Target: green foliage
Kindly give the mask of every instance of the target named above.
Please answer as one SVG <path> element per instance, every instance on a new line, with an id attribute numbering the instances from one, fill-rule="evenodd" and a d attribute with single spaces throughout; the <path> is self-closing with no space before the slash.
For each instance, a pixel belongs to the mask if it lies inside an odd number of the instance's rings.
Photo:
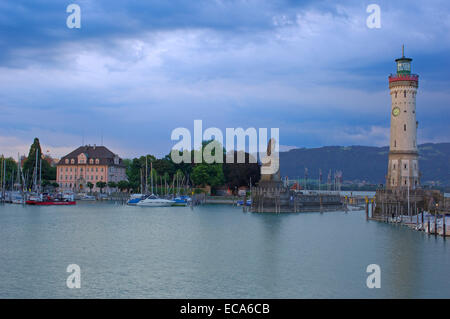
<path id="1" fill-rule="evenodd" d="M 100 190 L 101 194 L 103 190 L 103 188 L 105 188 L 107 184 L 105 183 L 107 182 L 99 181 L 96 183 L 96 186 L 101 189 Z"/>
<path id="2" fill-rule="evenodd" d="M 206 164 L 202 163 L 197 165 L 193 168 L 192 175 L 192 179 L 195 185 L 203 187 L 207 185 L 214 187 L 221 185 L 225 182 L 225 180 L 222 168 L 222 164 L 217 163 L 213 164 Z"/>
<path id="3" fill-rule="evenodd" d="M 46 187 L 51 185 L 51 182 L 47 180 L 43 180 L 41 186 L 45 188 Z"/>
<path id="4" fill-rule="evenodd" d="M 251 154 L 245 152 L 244 155 L 245 163 L 237 163 L 238 155 L 239 152 L 234 152 L 234 163 L 225 163 L 223 169 L 226 182 L 227 186 L 231 189 L 242 186 L 249 186 L 251 181 L 252 185 L 254 185 L 259 181 L 260 177 L 260 167 L 259 163 L 250 163 L 250 161 L 256 161 Z"/>
<path id="5" fill-rule="evenodd" d="M 258 183 L 260 176 L 260 167 L 258 163 L 248 163 L 249 154 L 245 153 L 247 164 L 231 164 L 213 163 L 209 164 L 205 162 L 199 164 L 189 163 L 185 163 L 175 164 L 172 160 L 170 154 L 161 159 L 157 159 L 151 155 L 147 155 L 148 161 L 147 180 L 149 184 L 151 179 L 150 162 L 153 166 L 153 179 L 154 187 L 161 184 L 161 179 L 164 186 L 164 180 L 171 186 L 176 178 L 183 185 L 192 181 L 195 185 L 204 187 L 208 185 L 214 188 L 226 183 L 232 187 L 247 186 L 251 178 L 253 184 Z M 127 166 L 127 175 L 131 188 L 136 189 L 145 181 L 145 156 L 125 161 L 124 162 Z M 219 149 L 220 154 L 225 163 L 225 150 L 223 146 L 215 141 L 211 145 L 209 141 L 203 141 L 202 146 L 202 151 L 206 150 L 209 153 L 214 157 Z M 191 160 L 201 150 L 191 151 Z"/>
<path id="6" fill-rule="evenodd" d="M 0 179 L 0 185 L 2 184 L 3 172 L 3 163 L 4 160 L 6 164 L 5 185 L 7 189 L 11 187 L 11 182 L 14 183 L 16 182 L 17 170 L 17 164 L 14 160 L 13 158 L 0 158 L 0 170 L 1 174 Z"/>
<path id="7" fill-rule="evenodd" d="M 117 182 L 117 186 L 121 191 L 128 190 L 130 187 L 130 183 L 128 181 L 124 180 Z"/>
<path id="8" fill-rule="evenodd" d="M 94 184 L 90 182 L 87 182 L 86 185 L 92 192 L 92 188 L 94 187 Z"/>
<path id="9" fill-rule="evenodd" d="M 113 188 L 117 187 L 117 184 L 115 182 L 111 181 L 107 183 L 108 187 Z"/>
<path id="10" fill-rule="evenodd" d="M 28 176 L 28 182 L 29 180 L 28 186 L 32 187 L 32 178 L 36 163 L 36 151 L 38 155 L 38 162 L 37 164 L 38 174 L 39 176 L 40 162 L 42 158 L 42 180 L 56 180 L 56 167 L 52 167 L 47 161 L 43 159 L 43 156 L 39 140 L 38 138 L 35 138 L 33 143 L 30 148 L 27 159 L 23 162 L 23 170 L 24 176 Z"/>

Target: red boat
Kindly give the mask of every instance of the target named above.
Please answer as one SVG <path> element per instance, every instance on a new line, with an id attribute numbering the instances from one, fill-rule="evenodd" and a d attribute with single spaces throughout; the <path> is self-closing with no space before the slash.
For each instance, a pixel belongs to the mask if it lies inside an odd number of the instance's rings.
<path id="1" fill-rule="evenodd" d="M 53 205 L 75 205 L 76 203 L 76 201 L 72 201 L 67 199 L 60 198 L 62 199 L 57 198 L 53 198 L 49 196 L 45 196 L 42 200 L 28 200 L 27 199 L 26 204 L 31 205 L 46 205 L 44 206 Z"/>
<path id="2" fill-rule="evenodd" d="M 36 201 L 30 200 L 25 202 L 27 203 L 25 204 L 32 205 L 75 205 L 76 203 L 76 201 L 59 201 L 55 200 L 49 201 Z"/>

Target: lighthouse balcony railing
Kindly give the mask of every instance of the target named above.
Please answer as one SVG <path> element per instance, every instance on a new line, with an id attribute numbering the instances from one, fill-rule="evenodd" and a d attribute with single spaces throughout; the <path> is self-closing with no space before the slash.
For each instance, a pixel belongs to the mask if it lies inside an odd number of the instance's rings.
<path id="1" fill-rule="evenodd" d="M 418 81 L 419 75 L 415 74 L 391 74 L 389 77 L 389 82 L 402 81 Z"/>

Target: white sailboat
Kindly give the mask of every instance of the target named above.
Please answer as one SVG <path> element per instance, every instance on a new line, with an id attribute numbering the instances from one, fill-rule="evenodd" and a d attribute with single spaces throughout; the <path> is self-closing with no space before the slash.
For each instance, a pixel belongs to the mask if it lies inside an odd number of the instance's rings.
<path id="1" fill-rule="evenodd" d="M 153 194 L 148 197 L 140 201 L 136 204 L 137 206 L 156 207 L 162 207 L 173 206 L 174 202 L 174 201 L 166 199 L 160 198 L 157 196 Z"/>
<path id="2" fill-rule="evenodd" d="M 160 198 L 157 196 L 153 194 L 153 181 L 152 166 L 152 162 L 151 165 L 151 186 L 152 194 L 146 198 L 141 200 L 137 203 L 136 204 L 137 206 L 154 207 L 165 207 L 172 206 L 175 202 L 171 200 Z"/>

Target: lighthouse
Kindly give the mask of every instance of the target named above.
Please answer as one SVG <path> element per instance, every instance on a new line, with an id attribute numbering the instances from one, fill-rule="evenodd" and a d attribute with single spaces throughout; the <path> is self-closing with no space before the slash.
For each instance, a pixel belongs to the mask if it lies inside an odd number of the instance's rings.
<path id="1" fill-rule="evenodd" d="M 390 147 L 388 162 L 388 172 L 386 178 L 386 189 L 408 188 L 415 189 L 420 185 L 420 179 L 418 158 L 417 137 L 417 131 L 418 123 L 416 120 L 416 97 L 418 86 L 418 75 L 411 73 L 411 65 L 412 59 L 404 56 L 404 46 L 402 49 L 402 57 L 395 60 L 397 64 L 397 73 L 389 76 L 389 86 L 391 98 Z"/>

